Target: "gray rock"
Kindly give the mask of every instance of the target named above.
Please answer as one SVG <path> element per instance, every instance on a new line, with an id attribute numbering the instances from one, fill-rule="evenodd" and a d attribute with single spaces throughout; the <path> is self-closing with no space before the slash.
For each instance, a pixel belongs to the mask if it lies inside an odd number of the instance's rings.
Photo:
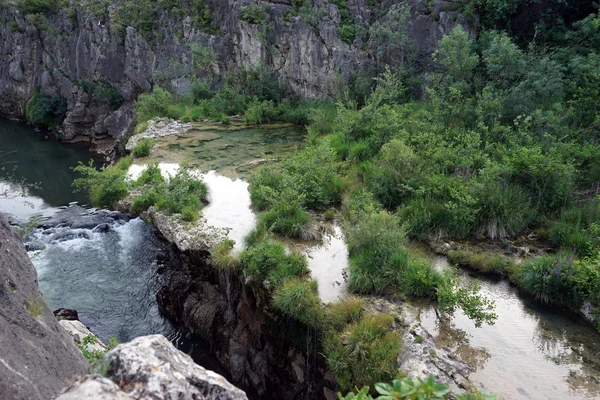
<path id="1" fill-rule="evenodd" d="M 85 372 L 88 363 L 75 346 L 73 340 L 59 324 L 52 312 L 46 305 L 38 287 L 36 272 L 28 256 L 18 235 L 14 233 L 5 218 L 0 213 L 0 395 L 3 400 L 24 399 L 46 399 L 58 393 L 73 376 Z"/>
<path id="2" fill-rule="evenodd" d="M 55 399 L 66 400 L 80 400 L 84 399 L 105 400 L 131 400 L 135 398 L 123 392 L 122 392 L 117 384 L 106 378 L 96 375 L 87 376 L 76 382 L 69 388 L 67 392 L 60 395 Z"/>
<path id="3" fill-rule="evenodd" d="M 25 17 L 9 1 L 0 7 L 0 55 L 0 115 L 15 119 L 24 119 L 25 105 L 38 86 L 42 92 L 61 97 L 67 104 L 66 120 L 56 128 L 66 142 L 86 141 L 94 144 L 97 150 L 107 151 L 114 146 L 119 138 L 130 132 L 135 121 L 134 103 L 140 94 L 148 92 L 157 84 L 170 83 L 176 95 L 186 95 L 191 89 L 190 76 L 218 85 L 229 74 L 264 65 L 274 72 L 277 80 L 294 94 L 303 97 L 330 98 L 330 83 L 338 71 L 346 81 L 356 74 L 367 76 L 381 70 L 383 65 L 397 66 L 405 60 L 402 50 L 380 59 L 377 42 L 356 40 L 353 44 L 344 43 L 339 36 L 340 13 L 337 6 L 321 0 L 313 2 L 312 16 L 290 16 L 291 1 L 269 2 L 267 22 L 270 28 L 267 36 L 263 26 L 246 23 L 239 19 L 240 8 L 253 3 L 266 4 L 255 0 L 208 0 L 212 15 L 216 16 L 216 36 L 202 31 L 193 25 L 190 9 L 183 9 L 183 15 L 160 11 L 152 34 L 145 36 L 132 27 L 126 27 L 124 37 L 114 33 L 116 7 L 113 3 L 107 7 L 109 18 L 101 22 L 77 1 L 53 15 L 47 15 L 45 24 L 51 29 L 40 29 Z M 447 10 L 448 2 L 441 0 L 393 0 L 369 3 L 365 0 L 347 2 L 351 18 L 367 31 L 376 25 L 396 29 L 392 11 L 407 4 L 409 16 L 402 26 L 416 53 L 416 66 L 421 72 L 430 69 L 432 54 L 440 38 L 458 24 L 469 27 L 466 19 L 456 11 Z M 116 110 L 106 97 L 84 91 L 81 80 L 91 81 L 118 92 L 124 101 Z M 216 57 L 206 65 L 195 65 L 192 51 L 199 48 L 208 49 Z"/>
<path id="4" fill-rule="evenodd" d="M 141 399 L 182 400 L 191 399 L 224 400 L 247 400 L 245 393 L 228 382 L 225 378 L 194 363 L 191 357 L 179 351 L 164 337 L 160 335 L 135 338 L 132 342 L 120 345 L 106 354 L 101 362 L 107 369 L 107 378 L 92 376 L 74 383 L 55 399 L 57 400 L 94 399 Z"/>

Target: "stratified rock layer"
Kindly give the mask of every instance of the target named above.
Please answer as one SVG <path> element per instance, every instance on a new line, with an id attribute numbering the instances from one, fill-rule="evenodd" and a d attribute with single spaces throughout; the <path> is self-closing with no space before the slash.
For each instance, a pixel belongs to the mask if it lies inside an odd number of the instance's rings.
<path id="1" fill-rule="evenodd" d="M 18 235 L 14 233 L 5 218 L 0 213 L 0 396 L 1 400 L 34 399 L 47 399 L 59 392 L 73 376 L 85 372 L 88 363 L 76 347 L 71 336 L 61 327 L 51 311 L 45 303 L 38 287 L 37 274 L 28 256 Z"/>

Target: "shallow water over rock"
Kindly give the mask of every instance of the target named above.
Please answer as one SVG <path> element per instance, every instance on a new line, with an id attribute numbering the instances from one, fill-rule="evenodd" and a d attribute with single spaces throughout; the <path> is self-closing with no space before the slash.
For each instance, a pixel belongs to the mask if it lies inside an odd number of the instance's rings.
<path id="1" fill-rule="evenodd" d="M 485 390 L 499 394 L 502 399 L 597 399 L 600 395 L 600 334 L 578 317 L 541 304 L 519 293 L 518 289 L 505 280 L 493 279 L 462 270 L 462 274 L 466 280 L 478 278 L 481 285 L 481 293 L 495 299 L 497 318 L 496 324 L 477 328 L 461 311 L 449 320 L 439 320 L 431 307 L 425 307 L 421 312 L 422 325 L 434 335 L 438 347 L 450 347 L 459 358 L 471 364 L 476 370 L 470 375 L 470 379 Z M 439 268 L 449 268 L 448 259 L 440 257 L 434 260 Z"/>

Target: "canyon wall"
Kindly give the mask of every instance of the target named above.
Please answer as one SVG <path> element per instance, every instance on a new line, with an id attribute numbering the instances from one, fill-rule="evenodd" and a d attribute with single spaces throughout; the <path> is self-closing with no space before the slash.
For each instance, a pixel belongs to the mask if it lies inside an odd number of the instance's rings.
<path id="1" fill-rule="evenodd" d="M 192 17 L 195 10 L 184 0 L 178 10 L 162 10 L 148 21 L 151 27 L 144 31 L 137 30 L 118 18 L 119 9 L 115 4 L 98 0 L 71 0 L 68 5 L 50 13 L 29 15 L 7 1 L 0 3 L 0 116 L 21 120 L 25 118 L 26 104 L 38 91 L 46 96 L 61 115 L 55 130 L 60 139 L 68 142 L 83 141 L 92 143 L 98 151 L 112 148 L 120 137 L 131 131 L 135 120 L 133 103 L 141 93 L 150 92 L 156 84 L 169 85 L 174 92 L 183 95 L 189 92 L 192 80 L 199 79 L 215 87 L 229 74 L 263 66 L 274 72 L 280 83 L 289 87 L 292 93 L 303 98 L 329 98 L 331 80 L 338 72 L 347 82 L 354 76 L 373 76 L 387 64 L 405 65 L 409 57 L 411 68 L 425 72 L 438 40 L 458 23 L 475 26 L 460 14 L 455 3 L 437 0 L 381 1 L 353 0 L 343 7 L 324 0 L 314 0 L 310 7 L 298 9 L 297 3 L 289 0 L 267 1 L 243 0 L 205 0 L 211 16 L 210 28 L 199 26 Z M 257 4 L 265 13 L 261 22 L 241 16 L 243 8 Z M 347 27 L 359 31 L 354 40 L 339 35 Z M 381 50 L 394 40 L 395 45 L 385 51 Z"/>

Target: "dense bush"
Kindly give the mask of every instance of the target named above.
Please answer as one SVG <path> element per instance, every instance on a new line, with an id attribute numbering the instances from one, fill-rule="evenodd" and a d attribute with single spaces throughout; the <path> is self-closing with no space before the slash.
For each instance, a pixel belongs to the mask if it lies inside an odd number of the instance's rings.
<path id="1" fill-rule="evenodd" d="M 36 88 L 35 92 L 26 105 L 25 112 L 27 121 L 31 124 L 51 129 L 63 121 L 67 111 L 67 103 L 61 96 L 53 96 L 43 92 Z"/>
<path id="2" fill-rule="evenodd" d="M 321 329 L 324 322 L 324 312 L 317 290 L 317 281 L 310 281 L 294 278 L 296 279 L 289 279 L 284 282 L 277 288 L 273 294 L 272 304 L 278 310 L 288 317 L 299 321 L 305 325 L 317 329 Z"/>
<path id="3" fill-rule="evenodd" d="M 263 241 L 246 249 L 240 256 L 240 260 L 245 276 L 260 280 L 268 279 L 272 285 L 278 286 L 290 278 L 304 276 L 308 271 L 307 263 L 305 258 L 297 254 L 286 254 L 286 250 L 281 244 L 269 241 Z"/>
<path id="4" fill-rule="evenodd" d="M 145 157 L 149 156 L 153 148 L 156 144 L 155 139 L 145 138 L 140 140 L 132 150 L 132 155 L 137 158 Z"/>
<path id="5" fill-rule="evenodd" d="M 109 168 L 103 171 L 98 171 L 90 160 L 90 164 L 86 165 L 80 162 L 74 169 L 74 171 L 80 173 L 82 177 L 75 180 L 73 184 L 76 191 L 87 191 L 93 206 L 97 207 L 108 208 L 113 207 L 117 201 L 122 200 L 127 194 L 129 190 L 129 186 L 126 180 L 126 171 L 115 167 Z"/>
<path id="6" fill-rule="evenodd" d="M 340 388 L 344 391 L 352 390 L 354 387 L 373 384 L 373 382 L 388 381 L 394 378 L 397 373 L 397 364 L 396 359 L 401 349 L 402 342 L 400 334 L 392 329 L 393 316 L 385 314 L 365 315 L 360 321 L 351 323 L 345 326 L 341 332 L 333 330 L 327 332 L 324 339 L 324 349 L 328 367 L 333 371 Z"/>
<path id="7" fill-rule="evenodd" d="M 537 299 L 543 302 L 556 304 L 562 306 L 571 306 L 576 308 L 581 301 L 577 288 L 572 281 L 573 277 L 576 272 L 576 268 L 573 262 L 574 258 L 572 254 L 562 253 L 554 256 L 548 256 L 536 258 L 521 265 L 514 274 L 514 278 L 521 289 L 531 294 Z"/>
<path id="8" fill-rule="evenodd" d="M 186 168 L 181 168 L 175 176 L 171 176 L 168 181 L 160 191 L 160 196 L 157 203 L 157 207 L 170 213 L 180 213 L 183 220 L 188 221 L 194 221 L 198 218 L 198 214 L 203 205 L 207 202 L 208 188 L 203 182 L 192 176 L 191 172 Z"/>
<path id="9" fill-rule="evenodd" d="M 310 227 L 310 217 L 302 208 L 301 204 L 302 198 L 297 195 L 293 190 L 287 189 L 281 196 L 279 200 L 275 201 L 271 206 L 260 218 L 260 223 L 268 230 L 279 234 L 286 237 L 299 238 L 306 240 L 315 239 Z"/>

